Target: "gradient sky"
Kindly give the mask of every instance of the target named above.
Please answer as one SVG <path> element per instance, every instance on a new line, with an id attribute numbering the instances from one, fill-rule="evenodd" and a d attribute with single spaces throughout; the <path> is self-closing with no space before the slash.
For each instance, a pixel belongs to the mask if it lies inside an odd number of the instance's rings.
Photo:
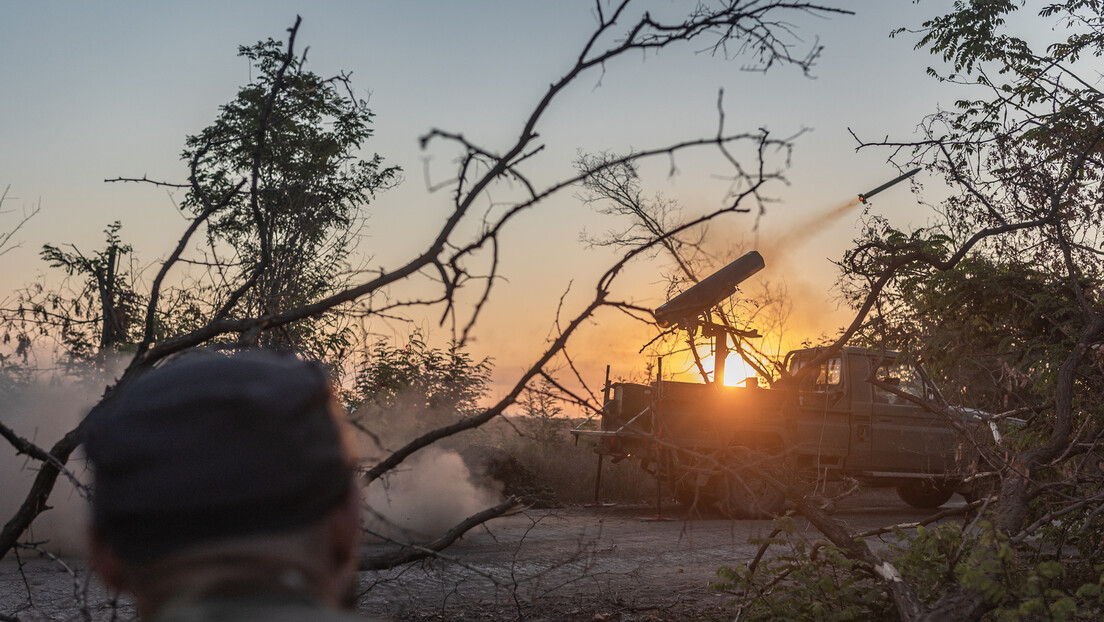
<path id="1" fill-rule="evenodd" d="M 451 130 L 492 148 L 503 148 L 516 136 L 529 109 L 572 62 L 595 22 L 590 1 L 357 2 L 0 2 L 0 188 L 11 187 L 0 226 L 10 226 L 19 211 L 39 205 L 42 211 L 16 236 L 23 246 L 3 256 L 0 291 L 6 292 L 46 268 L 36 257 L 42 243 L 74 243 L 83 249 L 95 249 L 108 222 L 122 220 L 122 233 L 145 263 L 164 255 L 185 225 L 164 188 L 104 183 L 105 178 L 121 176 L 183 181 L 186 171 L 179 157 L 185 136 L 200 131 L 250 77 L 248 63 L 236 56 L 237 47 L 269 37 L 283 39 L 298 13 L 304 18 L 297 44 L 310 46 L 308 67 L 321 75 L 347 70 L 378 116 L 368 149 L 405 168 L 405 184 L 375 201 L 361 250 L 389 268 L 410 255 L 433 233 L 430 224 L 448 210 L 448 193 L 427 193 L 424 166 L 438 180 L 448 175 L 450 150 L 419 150 L 417 138 L 432 127 Z M 856 234 L 859 210 L 810 230 L 798 246 L 763 243 L 897 175 L 883 150 L 856 151 L 848 127 L 865 137 L 911 138 L 923 115 L 952 104 L 958 93 L 924 75 L 935 59 L 913 48 L 917 35 L 887 36 L 897 26 L 915 26 L 953 4 L 947 1 L 871 0 L 839 3 L 858 15 L 794 20 L 807 45 L 819 40 L 825 50 L 811 80 L 792 68 L 778 67 L 766 75 L 741 70 L 747 59 L 723 60 L 688 45 L 651 56 L 629 56 L 582 80 L 559 103 L 539 129 L 549 147 L 529 171 L 543 184 L 569 173 L 576 152 L 650 148 L 684 138 L 710 136 L 716 133 L 718 89 L 722 89 L 729 130 L 768 128 L 779 137 L 807 131 L 797 139 L 788 185 L 777 185 L 759 235 L 767 266 L 761 277 L 788 285 L 798 303 L 802 337 L 833 330 L 843 322 L 830 296 L 836 273 L 832 265 Z M 587 290 L 606 256 L 578 243 L 580 230 L 600 231 L 609 224 L 592 216 L 569 191 L 514 228 L 503 250 L 509 268 L 478 344 L 509 372 L 541 345 L 553 321 L 556 300 L 570 283 Z M 725 170 L 713 152 L 678 156 L 679 175 L 668 177 L 666 160 L 645 168 L 647 189 L 678 199 L 689 210 L 723 201 L 726 185 L 712 176 Z M 587 365 L 621 356 L 622 373 L 630 374 L 638 344 L 601 317 L 587 338 Z M 875 198 L 873 210 L 900 226 L 923 224 L 930 216 L 903 184 Z M 620 294 L 652 307 L 663 303 L 657 265 L 638 267 Z M 714 230 L 716 249 L 746 241 L 754 248 L 753 217 L 734 217 Z M 658 0 L 649 4 L 661 12 L 692 5 Z M 938 196 L 938 181 L 923 173 L 915 179 Z"/>

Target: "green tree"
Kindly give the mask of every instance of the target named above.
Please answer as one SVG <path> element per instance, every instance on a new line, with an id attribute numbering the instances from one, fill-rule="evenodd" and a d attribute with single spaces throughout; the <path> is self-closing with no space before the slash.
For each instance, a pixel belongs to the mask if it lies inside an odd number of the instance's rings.
<path id="1" fill-rule="evenodd" d="M 385 341 L 379 341 L 368 349 L 357 367 L 352 404 L 355 408 L 368 407 L 386 412 L 402 404 L 413 404 L 420 410 L 446 413 L 454 418 L 469 416 L 479 410 L 479 400 L 486 395 L 492 366 L 489 359 L 474 360 L 466 350 L 454 342 L 446 349 L 430 347 L 419 333 L 414 332 L 404 346 L 396 347 Z"/>
<path id="2" fill-rule="evenodd" d="M 386 165 L 378 153 L 364 160 L 360 154 L 372 132 L 373 115 L 364 99 L 356 99 L 346 73 L 327 79 L 305 69 L 305 55 L 288 62 L 284 42 L 270 39 L 238 51 L 253 64 L 257 77 L 239 90 L 234 100 L 222 106 L 215 122 L 200 133 L 187 138 L 183 158 L 191 164 L 191 185 L 183 205 L 197 215 L 205 214 L 217 197 L 227 197 L 207 226 L 208 241 L 222 277 L 248 285 L 244 299 L 232 314 L 239 317 L 272 314 L 313 302 L 343 288 L 342 273 L 370 199 L 399 181 L 400 168 Z M 261 335 L 263 345 L 303 348 L 311 338 L 323 339 L 327 322 L 315 316 Z M 229 250 L 233 257 L 220 259 Z"/>
<path id="3" fill-rule="evenodd" d="M 63 318 L 62 336 L 71 357 L 81 360 L 133 345 L 141 302 L 132 284 L 133 278 L 125 268 L 122 261 L 134 251 L 130 245 L 123 243 L 119 235 L 121 223 L 117 220 L 105 229 L 105 248 L 87 256 L 73 245 L 70 252 L 49 244 L 44 245 L 41 256 L 51 267 L 60 268 L 68 275 L 81 277 L 86 280 L 77 300 L 72 302 L 72 313 Z M 91 321 L 99 320 L 98 325 L 92 330 L 79 328 L 81 314 Z M 62 302 L 55 296 L 52 303 L 55 308 Z"/>
<path id="4" fill-rule="evenodd" d="M 4 345 L 15 343 L 15 355 L 27 359 L 35 349 L 55 350 L 64 369 L 76 377 L 86 377 L 91 372 L 102 371 L 109 355 L 132 352 L 140 336 L 140 320 L 144 300 L 135 285 L 136 274 L 131 262 L 133 249 L 120 238 L 121 223 L 116 222 L 106 227 L 104 247 L 88 254 L 72 244 L 65 247 L 48 244 L 43 246 L 39 256 L 51 267 L 61 269 L 67 278 L 59 287 L 48 287 L 42 282 L 35 282 L 18 291 L 14 301 L 0 311 L 0 327 L 4 332 Z"/>
<path id="5" fill-rule="evenodd" d="M 2 319 L 4 311 L 0 309 L 0 349 L 0 397 L 6 398 L 29 383 L 33 375 L 33 369 L 28 365 L 32 341 L 24 327 L 16 327 Z M 14 237 L 23 226 L 38 213 L 39 207 L 29 210 L 24 209 L 21 216 L 12 223 L 5 223 L 5 229 L 0 235 L 0 257 L 20 245 Z M 0 217 L 11 212 L 4 209 L 4 205 L 9 199 L 10 186 L 6 186 L 0 196 Z"/>
<path id="6" fill-rule="evenodd" d="M 535 387 L 527 388 L 519 401 L 522 415 L 526 418 L 526 430 L 540 448 L 548 449 L 566 442 L 569 420 L 563 417 L 562 401 L 557 392 L 555 385 L 542 377 Z"/>

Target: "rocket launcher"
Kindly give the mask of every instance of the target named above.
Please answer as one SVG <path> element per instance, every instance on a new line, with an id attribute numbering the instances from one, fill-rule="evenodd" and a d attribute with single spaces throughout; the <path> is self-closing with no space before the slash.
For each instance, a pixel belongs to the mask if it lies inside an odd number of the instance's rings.
<path id="1" fill-rule="evenodd" d="M 653 311 L 657 324 L 661 327 L 666 327 L 681 323 L 695 323 L 697 316 L 707 312 L 714 306 L 734 293 L 738 285 L 765 267 L 764 258 L 756 251 L 751 251 L 701 281 Z"/>

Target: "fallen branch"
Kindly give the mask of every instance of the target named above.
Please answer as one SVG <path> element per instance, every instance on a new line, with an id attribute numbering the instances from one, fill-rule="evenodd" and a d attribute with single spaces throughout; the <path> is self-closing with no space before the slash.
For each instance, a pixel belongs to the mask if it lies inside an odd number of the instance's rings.
<path id="1" fill-rule="evenodd" d="M 909 523 L 902 523 L 890 526 L 875 529 L 855 534 L 853 538 L 862 539 L 879 536 L 900 529 L 913 529 L 933 523 L 948 517 L 965 514 L 979 507 L 988 501 L 988 498 L 971 502 L 964 506 L 951 508 L 936 513 L 923 520 Z"/>
<path id="2" fill-rule="evenodd" d="M 471 516 L 457 524 L 437 539 L 425 544 L 406 544 L 398 551 L 384 555 L 361 557 L 359 570 L 386 570 L 404 564 L 434 556 L 452 544 L 469 530 L 494 518 L 522 509 L 523 505 L 518 499 L 511 497 L 505 501 Z"/>

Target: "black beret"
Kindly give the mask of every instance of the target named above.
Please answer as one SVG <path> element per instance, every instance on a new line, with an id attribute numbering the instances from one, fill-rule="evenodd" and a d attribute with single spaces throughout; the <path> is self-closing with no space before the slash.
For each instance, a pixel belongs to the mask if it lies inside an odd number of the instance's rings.
<path id="1" fill-rule="evenodd" d="M 252 351 L 228 356 L 211 353 L 190 354 L 146 373 L 120 388 L 117 393 L 89 415 L 85 426 L 84 449 L 94 468 L 93 522 L 123 559 L 150 561 L 189 545 L 252 534 L 289 530 L 316 522 L 348 497 L 354 465 L 332 412 L 330 387 L 325 372 L 317 365 L 291 356 L 262 351 Z"/>

